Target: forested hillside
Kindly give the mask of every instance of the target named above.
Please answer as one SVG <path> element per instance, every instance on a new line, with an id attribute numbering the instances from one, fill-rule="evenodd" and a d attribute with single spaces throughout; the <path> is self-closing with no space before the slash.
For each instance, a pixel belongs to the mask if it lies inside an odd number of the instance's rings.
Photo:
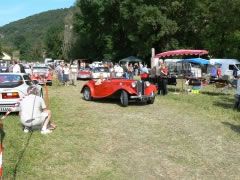
<path id="1" fill-rule="evenodd" d="M 50 29 L 58 29 L 62 31 L 64 28 L 64 21 L 69 11 L 69 7 L 64 9 L 53 10 L 34 15 L 18 21 L 10 23 L 0 28 L 1 42 L 2 46 L 10 51 L 15 50 L 20 50 L 21 58 L 24 59 L 36 59 L 42 58 L 42 55 L 45 48 L 45 44 L 46 34 Z"/>

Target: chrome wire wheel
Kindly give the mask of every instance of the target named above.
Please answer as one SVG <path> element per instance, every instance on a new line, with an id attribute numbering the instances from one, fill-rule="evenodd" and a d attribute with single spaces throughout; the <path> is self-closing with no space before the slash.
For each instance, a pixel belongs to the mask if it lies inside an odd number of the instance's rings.
<path id="1" fill-rule="evenodd" d="M 89 88 L 87 87 L 85 87 L 83 92 L 83 96 L 85 100 L 90 101 L 91 99 L 91 93 Z"/>

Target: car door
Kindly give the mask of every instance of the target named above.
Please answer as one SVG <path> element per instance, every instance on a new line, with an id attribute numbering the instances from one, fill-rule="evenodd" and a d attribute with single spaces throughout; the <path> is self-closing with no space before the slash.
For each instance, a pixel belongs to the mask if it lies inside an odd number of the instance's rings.
<path id="1" fill-rule="evenodd" d="M 94 86 L 95 92 L 95 96 L 100 97 L 106 97 L 112 94 L 112 88 L 111 81 L 107 79 L 105 79 L 100 83 L 102 84 L 96 84 L 96 82 Z"/>

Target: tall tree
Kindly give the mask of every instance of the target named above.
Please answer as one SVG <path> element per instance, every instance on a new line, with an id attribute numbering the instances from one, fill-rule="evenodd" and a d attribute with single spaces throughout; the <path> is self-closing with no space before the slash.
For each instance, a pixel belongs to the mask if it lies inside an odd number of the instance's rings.
<path id="1" fill-rule="evenodd" d="M 50 27 L 47 32 L 45 38 L 45 44 L 46 52 L 46 56 L 55 59 L 62 59 L 63 53 L 63 30 L 62 28 L 57 26 L 52 26 L 54 27 Z"/>
<path id="2" fill-rule="evenodd" d="M 200 1 L 196 0 L 176 0 L 172 1 L 158 0 L 116 0 L 112 1 L 102 0 L 78 0 L 76 6 L 78 10 L 75 15 L 74 26 L 78 41 L 75 45 L 75 51 L 79 56 L 91 58 L 106 58 L 117 59 L 131 55 L 137 55 L 146 58 L 150 56 L 150 51 L 151 47 L 155 47 L 157 52 L 167 50 L 180 48 L 207 49 L 215 56 L 222 57 L 235 57 L 240 56 L 240 17 L 240 0 L 215 0 L 217 1 L 204 0 Z"/>
<path id="3" fill-rule="evenodd" d="M 155 46 L 161 49 L 169 47 L 176 47 L 176 40 L 170 36 L 177 31 L 177 24 L 160 11 L 157 5 L 148 1 L 136 1 L 124 0 L 122 1 L 118 0 L 110 2 L 106 0 L 94 0 L 92 1 L 82 0 L 77 2 L 77 6 L 80 10 L 75 19 L 74 27 L 79 36 L 80 44 L 79 50 L 87 57 L 99 58 L 119 58 L 130 55 L 138 55 L 144 57 L 149 56 L 151 47 Z"/>
<path id="4" fill-rule="evenodd" d="M 2 53 L 3 49 L 2 51 L 2 46 L 0 41 L 0 56 L 1 58 L 3 54 Z"/>

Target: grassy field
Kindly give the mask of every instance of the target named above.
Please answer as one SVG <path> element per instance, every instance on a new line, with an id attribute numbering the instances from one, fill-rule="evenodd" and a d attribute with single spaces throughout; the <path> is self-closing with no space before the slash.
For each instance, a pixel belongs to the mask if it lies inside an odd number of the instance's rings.
<path id="1" fill-rule="evenodd" d="M 7 118 L 4 124 L 5 135 L 4 142 L 4 173 L 5 179 L 109 179 L 234 179 L 240 179 L 240 112 L 233 110 L 233 98 L 232 91 L 228 94 L 216 93 L 215 89 L 209 88 L 199 95 L 185 94 L 174 95 L 172 91 L 167 97 L 158 96 L 153 105 L 147 105 L 134 103 L 125 108 L 121 107 L 118 101 L 112 101 L 108 100 L 87 102 L 82 100 L 82 96 L 79 92 L 84 82 L 79 81 L 76 87 L 65 87 L 53 85 L 50 89 L 50 108 L 53 113 L 53 119 L 59 127 L 50 135 L 42 135 L 37 131 L 33 133 L 24 134 L 21 129 L 18 116 L 13 114 Z"/>

